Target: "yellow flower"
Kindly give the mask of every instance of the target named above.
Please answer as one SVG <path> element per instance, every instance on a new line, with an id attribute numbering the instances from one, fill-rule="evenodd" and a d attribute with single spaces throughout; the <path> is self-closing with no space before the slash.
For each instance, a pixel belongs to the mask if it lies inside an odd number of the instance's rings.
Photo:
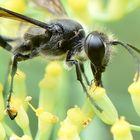
<path id="1" fill-rule="evenodd" d="M 70 109 L 69 109 L 67 113 L 67 117 L 68 117 L 72 124 L 76 125 L 78 129 L 82 128 L 89 124 L 89 123 L 91 120 L 92 119 L 87 116 L 86 117 L 86 113 L 85 115 L 83 111 L 82 113 L 82 111 L 79 107 L 75 107 Z"/>
<path id="2" fill-rule="evenodd" d="M 133 139 L 130 128 L 130 124 L 126 121 L 125 121 L 124 117 L 119 118 L 121 119 L 116 120 L 116 121 L 113 125 L 111 129 L 111 131 L 113 135 L 114 140 L 133 140 Z"/>
<path id="3" fill-rule="evenodd" d="M 134 81 L 128 88 L 129 93 L 130 93 L 133 104 L 136 111 L 139 116 L 140 116 L 140 78 L 138 81 Z"/>
<path id="4" fill-rule="evenodd" d="M 36 112 L 36 115 L 41 122 L 42 120 L 42 124 L 43 122 L 45 126 L 45 123 L 47 126 L 48 123 L 52 123 L 53 124 L 58 122 L 59 121 L 58 117 L 48 112 L 44 111 L 44 109 L 40 107 L 41 108 L 37 108 L 35 112 Z"/>
<path id="5" fill-rule="evenodd" d="M 50 76 L 57 77 L 61 75 L 62 71 L 62 67 L 61 66 L 58 62 L 55 61 L 50 63 L 49 64 L 46 68 L 46 72 L 47 76 L 49 75 Z"/>
<path id="6" fill-rule="evenodd" d="M 65 121 L 61 123 L 61 126 L 58 132 L 58 136 L 59 138 L 57 139 L 62 140 L 80 140 L 79 137 L 78 132 L 76 126 L 70 123 L 70 122 Z"/>
<path id="7" fill-rule="evenodd" d="M 89 116 L 89 114 L 87 110 L 87 114 L 82 110 L 78 107 L 73 107 L 75 108 L 72 108 L 67 111 L 67 115 L 66 119 L 62 122 L 61 121 L 61 125 L 58 132 L 58 136 L 59 140 L 80 140 L 79 134 L 82 129 L 90 123 L 91 119 Z"/>
<path id="8" fill-rule="evenodd" d="M 117 110 L 116 109 L 111 101 L 107 95 L 105 89 L 101 87 L 97 87 L 93 84 L 95 83 L 93 83 L 90 88 L 89 91 L 90 96 L 92 97 L 95 102 L 100 108 L 102 110 L 98 110 L 98 108 L 96 108 L 96 107 L 92 105 L 97 116 L 103 121 L 108 124 L 112 124 L 117 120 L 118 116 Z"/>
<path id="9" fill-rule="evenodd" d="M 25 1 L 26 0 L 8 0 L 3 4 L 1 5 L 10 10 L 12 10 L 16 12 L 20 12 L 18 13 L 24 12 L 25 8 L 26 8 Z"/>
<path id="10" fill-rule="evenodd" d="M 58 86 L 59 85 L 58 81 L 61 80 L 58 78 L 60 78 L 62 73 L 62 69 L 61 65 L 57 62 L 56 61 L 54 62 L 49 63 L 49 64 L 46 68 L 46 72 L 44 78 L 40 81 L 39 86 L 42 92 L 42 89 L 45 93 L 47 90 L 55 90 Z"/>

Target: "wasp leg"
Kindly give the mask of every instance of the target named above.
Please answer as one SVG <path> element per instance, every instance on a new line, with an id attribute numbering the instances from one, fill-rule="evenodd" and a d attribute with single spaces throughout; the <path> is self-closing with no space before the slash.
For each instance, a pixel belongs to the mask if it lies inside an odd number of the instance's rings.
<path id="1" fill-rule="evenodd" d="M 90 83 L 88 79 L 86 73 L 85 75 L 85 71 L 83 63 L 79 63 L 81 71 L 88 86 L 89 84 L 90 86 Z"/>
<path id="2" fill-rule="evenodd" d="M 77 80 L 80 81 L 81 84 L 85 92 L 91 103 L 95 106 L 98 111 L 102 112 L 102 109 L 96 104 L 94 100 L 89 94 L 86 87 L 83 82 L 82 77 L 82 75 L 79 63 L 76 61 L 75 60 L 75 64 L 76 70 Z"/>
<path id="3" fill-rule="evenodd" d="M 95 103 L 94 99 L 90 96 L 84 83 L 82 78 L 82 74 L 79 62 L 75 60 L 67 60 L 67 62 L 72 64 L 75 65 L 76 71 L 77 80 L 79 81 L 83 88 L 84 92 L 85 92 L 87 97 L 88 97 L 90 101 L 96 108 L 97 110 L 98 108 L 98 111 L 102 112 L 102 109 Z"/>
<path id="4" fill-rule="evenodd" d="M 11 59 L 10 59 L 8 63 L 8 64 L 5 76 L 3 77 L 5 77 L 4 84 L 3 93 L 5 99 L 6 93 L 7 95 L 7 90 L 9 85 L 8 84 L 8 77 L 9 75 L 12 62 Z"/>
<path id="5" fill-rule="evenodd" d="M 5 49 L 5 50 L 10 51 L 12 50 L 12 46 L 5 40 L 7 39 L 4 39 L 1 35 L 0 38 L 0 46 Z"/>
<path id="6" fill-rule="evenodd" d="M 7 102 L 7 112 L 9 116 L 12 120 L 17 116 L 17 112 L 14 112 L 11 107 L 10 105 L 12 93 L 13 93 L 13 85 L 14 77 L 16 73 L 17 69 L 17 65 L 19 61 L 21 61 L 26 60 L 30 58 L 30 55 L 28 55 L 16 54 L 15 56 L 14 54 L 12 61 L 11 73 L 10 76 L 11 74 L 10 88 L 8 97 Z"/>

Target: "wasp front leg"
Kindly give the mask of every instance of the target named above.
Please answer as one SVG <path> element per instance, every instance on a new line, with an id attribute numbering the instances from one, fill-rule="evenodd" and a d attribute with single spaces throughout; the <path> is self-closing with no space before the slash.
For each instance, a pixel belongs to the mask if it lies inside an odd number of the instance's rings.
<path id="1" fill-rule="evenodd" d="M 17 54 L 13 56 L 11 70 L 10 76 L 11 74 L 10 88 L 8 97 L 7 102 L 7 109 L 6 110 L 9 116 L 12 120 L 17 116 L 17 111 L 15 111 L 15 109 L 11 107 L 11 98 L 13 91 L 13 87 L 14 77 L 16 73 L 17 69 L 17 65 L 19 61 L 21 61 L 26 60 L 30 58 L 30 55 L 27 55 Z"/>

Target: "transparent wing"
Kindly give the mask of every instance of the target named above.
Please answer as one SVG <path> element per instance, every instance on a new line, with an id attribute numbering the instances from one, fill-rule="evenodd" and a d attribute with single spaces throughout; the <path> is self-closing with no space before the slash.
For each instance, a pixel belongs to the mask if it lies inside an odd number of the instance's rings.
<path id="1" fill-rule="evenodd" d="M 36 25 L 45 29 L 49 28 L 48 27 L 48 24 L 44 22 L 42 22 L 38 20 L 28 17 L 18 13 L 8 10 L 4 8 L 0 7 L 0 17 L 4 18 L 11 19 L 24 22 L 30 23 Z"/>
<path id="2" fill-rule="evenodd" d="M 65 9 L 61 1 L 62 0 L 32 0 L 40 6 L 46 9 L 51 13 L 56 16 L 67 16 L 66 10 Z"/>

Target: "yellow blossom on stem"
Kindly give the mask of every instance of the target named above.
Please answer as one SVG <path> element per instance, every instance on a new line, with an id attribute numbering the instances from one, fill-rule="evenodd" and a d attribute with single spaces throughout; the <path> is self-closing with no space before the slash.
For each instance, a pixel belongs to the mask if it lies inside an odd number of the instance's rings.
<path id="1" fill-rule="evenodd" d="M 61 76 L 62 72 L 62 68 L 60 64 L 58 62 L 54 61 L 54 62 L 49 63 L 47 67 L 46 68 L 46 72 L 44 78 L 40 81 L 39 86 L 41 90 L 45 91 L 45 94 L 47 90 L 52 90 L 50 91 L 55 90 L 56 90 L 59 84 L 58 85 L 58 81 Z"/>
<path id="2" fill-rule="evenodd" d="M 134 108 L 135 108 L 135 110 L 140 117 L 140 77 L 136 82 L 134 78 L 134 82 L 128 87 L 129 94 L 130 93 Z"/>
<path id="3" fill-rule="evenodd" d="M 44 107 L 42 108 L 49 110 L 47 111 L 53 112 L 56 104 L 57 103 L 57 99 L 61 85 L 62 85 L 62 67 L 59 62 L 54 61 L 56 62 L 52 62 L 48 64 L 46 68 L 45 75 L 41 81 L 40 81 L 39 85 L 40 89 L 39 106 Z M 47 105 L 46 103 L 47 101 Z"/>
<path id="4" fill-rule="evenodd" d="M 80 107 L 75 107 L 73 108 L 72 108 L 67 111 L 67 115 L 66 119 L 62 122 L 61 121 L 61 125 L 58 132 L 58 139 L 61 140 L 80 140 L 79 134 L 81 130 L 89 124 L 91 120 L 90 116 L 88 112 L 88 109 L 87 111 L 87 115 L 86 112 L 82 112 L 84 111 L 79 108 Z"/>
<path id="5" fill-rule="evenodd" d="M 56 77 L 60 76 L 62 73 L 62 69 L 59 63 L 55 61 L 53 62 L 51 62 L 46 68 L 46 74 L 51 76 Z"/>
<path id="6" fill-rule="evenodd" d="M 104 122 L 108 124 L 113 124 L 118 118 L 118 114 L 116 109 L 111 101 L 107 95 L 105 89 L 101 87 L 97 87 L 93 84 L 95 83 L 93 83 L 90 88 L 89 91 L 90 96 L 92 97 L 95 102 L 100 108 L 102 110 L 98 110 L 98 108 L 96 108 L 96 107 L 92 105 L 97 116 Z"/>
<path id="7" fill-rule="evenodd" d="M 36 111 L 36 115 L 39 119 L 41 121 L 45 124 L 52 123 L 52 124 L 57 123 L 59 119 L 58 118 L 58 117 L 48 112 L 44 111 L 44 109 L 42 108 L 37 108 Z"/>
<path id="8" fill-rule="evenodd" d="M 92 119 L 88 117 L 87 114 L 85 114 L 79 107 L 75 107 L 70 109 L 69 109 L 67 113 L 67 117 L 68 117 L 72 124 L 76 125 L 78 129 L 80 129 L 86 126 L 87 124 L 88 126 L 88 124 L 91 120 Z"/>
<path id="9" fill-rule="evenodd" d="M 77 127 L 73 124 L 70 122 L 66 120 L 63 122 L 62 121 L 60 128 L 58 132 L 58 140 L 80 140 L 78 130 L 77 132 Z"/>
<path id="10" fill-rule="evenodd" d="M 38 118 L 38 133 L 36 137 L 36 140 L 41 139 L 41 140 L 45 140 L 46 139 L 48 134 L 50 133 L 49 129 L 56 123 L 59 121 L 59 118 L 51 113 L 44 110 L 44 108 L 40 107 L 36 109 L 30 104 L 32 103 L 29 103 L 30 100 L 31 102 L 31 97 L 26 97 L 25 101 L 27 101 L 28 103 L 28 104 L 36 114 L 36 115 Z"/>
<path id="11" fill-rule="evenodd" d="M 116 120 L 116 121 L 113 125 L 111 129 L 111 131 L 113 135 L 114 140 L 133 140 L 133 139 L 130 128 L 130 124 L 126 121 L 124 117 L 119 118 L 121 119 Z"/>

